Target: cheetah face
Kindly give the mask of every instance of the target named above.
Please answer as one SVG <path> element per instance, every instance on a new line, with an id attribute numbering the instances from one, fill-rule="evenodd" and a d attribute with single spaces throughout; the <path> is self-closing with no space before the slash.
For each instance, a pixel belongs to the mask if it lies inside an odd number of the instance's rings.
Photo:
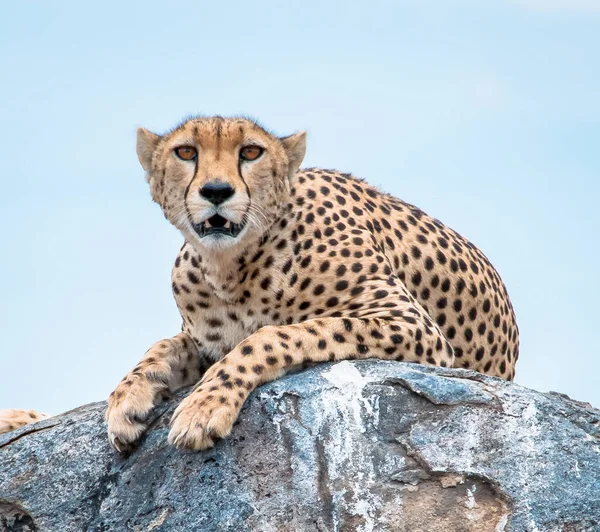
<path id="1" fill-rule="evenodd" d="M 192 118 L 162 138 L 142 128 L 138 130 L 137 152 L 141 163 L 146 171 L 154 200 L 160 204 L 167 219 L 183 233 L 186 239 L 200 252 L 219 252 L 238 248 L 265 234 L 280 213 L 290 189 L 290 184 L 304 156 L 305 148 L 305 133 L 300 133 L 281 139 L 269 133 L 249 119 Z"/>

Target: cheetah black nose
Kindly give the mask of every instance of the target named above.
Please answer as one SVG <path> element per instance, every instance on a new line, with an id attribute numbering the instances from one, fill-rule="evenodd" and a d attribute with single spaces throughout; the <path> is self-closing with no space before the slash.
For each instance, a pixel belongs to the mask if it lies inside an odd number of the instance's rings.
<path id="1" fill-rule="evenodd" d="M 232 196 L 235 192 L 234 188 L 230 185 L 219 180 L 215 180 L 208 183 L 199 190 L 200 195 L 215 205 L 218 205 L 224 202 Z"/>

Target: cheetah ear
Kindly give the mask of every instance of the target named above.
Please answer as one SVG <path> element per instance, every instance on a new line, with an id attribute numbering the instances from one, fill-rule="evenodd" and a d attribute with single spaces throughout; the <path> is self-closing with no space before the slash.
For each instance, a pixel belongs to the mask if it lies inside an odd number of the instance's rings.
<path id="1" fill-rule="evenodd" d="M 161 137 L 140 126 L 137 130 L 137 141 L 136 145 L 137 155 L 143 169 L 147 172 L 151 170 L 152 157 L 156 147 Z"/>
<path id="2" fill-rule="evenodd" d="M 293 179 L 301 164 L 304 158 L 306 150 L 306 131 L 302 131 L 280 139 L 287 154 L 289 163 L 288 170 L 288 176 L 290 181 Z"/>

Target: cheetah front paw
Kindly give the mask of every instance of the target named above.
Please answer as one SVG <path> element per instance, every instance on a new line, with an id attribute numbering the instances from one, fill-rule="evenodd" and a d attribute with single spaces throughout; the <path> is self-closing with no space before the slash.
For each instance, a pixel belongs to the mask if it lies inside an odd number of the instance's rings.
<path id="1" fill-rule="evenodd" d="M 135 379 L 128 378 L 117 387 L 108 400 L 108 406 L 105 418 L 107 422 L 109 442 L 118 452 L 127 452 L 132 450 L 135 443 L 145 431 L 147 427 L 147 419 L 154 406 L 155 391 L 150 383 Z"/>
<path id="2" fill-rule="evenodd" d="M 181 449 L 202 450 L 212 447 L 218 438 L 223 438 L 229 435 L 239 412 L 239 401 L 214 393 L 202 386 L 182 401 L 174 413 L 171 422 L 171 428 L 168 439 L 170 443 Z"/>

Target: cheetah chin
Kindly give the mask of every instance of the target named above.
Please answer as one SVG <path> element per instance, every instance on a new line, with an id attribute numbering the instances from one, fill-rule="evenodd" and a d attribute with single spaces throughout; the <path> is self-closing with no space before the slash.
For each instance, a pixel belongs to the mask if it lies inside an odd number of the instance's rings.
<path id="1" fill-rule="evenodd" d="M 200 238 L 204 238 L 208 236 L 219 238 L 224 237 L 237 238 L 245 227 L 245 223 L 234 223 L 219 214 L 216 214 L 202 222 L 197 224 L 193 224 L 194 229 Z"/>

